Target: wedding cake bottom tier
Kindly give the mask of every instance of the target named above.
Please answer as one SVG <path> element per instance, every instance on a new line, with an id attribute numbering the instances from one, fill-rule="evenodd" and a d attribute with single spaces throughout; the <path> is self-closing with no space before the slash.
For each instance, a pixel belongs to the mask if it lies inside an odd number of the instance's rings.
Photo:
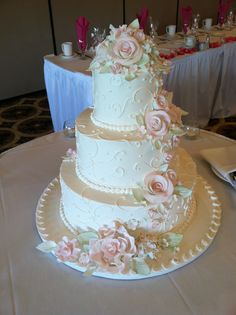
<path id="1" fill-rule="evenodd" d="M 193 218 L 185 230 L 178 229 L 173 233 L 168 233 L 161 235 L 157 242 L 150 237 L 146 245 L 157 244 L 157 248 L 149 248 L 153 251 L 160 249 L 152 258 L 150 255 L 143 260 L 140 253 L 134 252 L 130 259 L 130 265 L 136 267 L 120 272 L 112 272 L 106 268 L 100 266 L 100 264 L 92 266 L 97 268 L 91 269 L 91 266 L 85 266 L 80 259 L 85 257 L 85 250 L 77 250 L 79 257 L 67 257 L 67 259 L 59 260 L 63 262 L 74 269 L 101 277 L 124 280 L 141 279 L 161 275 L 177 269 L 191 262 L 202 254 L 212 242 L 220 226 L 221 214 L 220 203 L 217 196 L 212 188 L 204 179 L 197 177 L 197 181 L 195 189 L 196 207 Z M 71 245 L 75 243 L 75 238 L 82 240 L 89 236 L 93 236 L 97 233 L 79 233 L 81 232 L 74 233 L 70 232 L 66 227 L 63 222 L 59 211 L 61 199 L 60 183 L 56 177 L 45 189 L 38 203 L 36 213 L 36 225 L 43 243 L 38 246 L 42 245 L 43 251 L 50 252 L 44 248 L 49 247 L 53 254 L 59 259 L 58 252 L 61 245 L 65 246 L 66 239 L 69 243 L 68 251 L 62 252 L 66 254 L 70 253 Z M 135 237 L 135 245 L 137 248 L 141 241 L 140 237 Z M 163 242 L 164 238 L 170 241 L 169 245 L 175 245 L 174 249 Z M 128 237 L 127 232 L 133 235 L 133 231 L 126 231 L 125 236 Z M 52 244 L 58 247 L 53 249 Z M 100 242 L 104 239 L 97 239 Z M 182 239 L 181 235 L 175 233 L 182 233 Z M 180 243 L 175 241 L 179 239 Z"/>
<path id="2" fill-rule="evenodd" d="M 197 173 L 185 169 L 186 165 L 195 164 L 185 150 L 181 150 L 180 161 L 181 168 L 178 176 L 181 182 L 187 187 L 191 187 L 193 193 L 189 196 L 184 198 L 183 196 L 174 194 L 169 201 L 156 206 L 147 204 L 142 202 L 137 202 L 132 195 L 111 194 L 95 190 L 80 180 L 76 174 L 75 167 L 75 160 L 69 159 L 63 161 L 60 169 L 61 201 L 61 216 L 64 223 L 70 231 L 74 232 L 78 231 L 91 229 L 98 230 L 101 226 L 108 225 L 114 221 L 118 221 L 130 228 L 139 231 L 160 233 L 164 233 L 172 230 L 177 227 L 186 226 L 194 214 L 195 209 L 194 194 L 194 187 L 196 180 Z"/>

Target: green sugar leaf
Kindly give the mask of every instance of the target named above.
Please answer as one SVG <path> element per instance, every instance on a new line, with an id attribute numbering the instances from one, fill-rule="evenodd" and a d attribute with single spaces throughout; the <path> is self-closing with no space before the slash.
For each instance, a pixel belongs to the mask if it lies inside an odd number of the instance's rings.
<path id="1" fill-rule="evenodd" d="M 136 257 L 133 259 L 134 263 L 134 268 L 137 273 L 142 275 L 146 275 L 150 274 L 150 268 L 146 262 L 145 262 L 144 258 L 139 257 Z"/>
<path id="2" fill-rule="evenodd" d="M 170 232 L 165 234 L 164 233 L 163 239 L 165 239 L 166 240 L 168 245 L 167 247 L 170 248 L 174 248 L 178 246 L 181 242 L 183 238 L 183 236 L 184 235 Z"/>
<path id="3" fill-rule="evenodd" d="M 45 241 L 43 242 L 36 247 L 39 250 L 45 253 L 49 253 L 53 251 L 57 246 L 57 244 L 53 241 Z"/>
<path id="4" fill-rule="evenodd" d="M 138 19 L 136 19 L 131 23 L 129 25 L 130 28 L 139 29 L 140 26 L 139 23 Z"/>
<path id="5" fill-rule="evenodd" d="M 98 234 L 96 232 L 90 231 L 85 231 L 87 232 L 83 232 L 79 234 L 77 238 L 79 242 L 83 245 L 88 244 L 90 240 L 94 239 L 98 239 Z"/>
<path id="6" fill-rule="evenodd" d="M 144 118 L 142 114 L 140 114 L 136 116 L 136 120 L 137 122 L 140 126 L 144 125 Z"/>
<path id="7" fill-rule="evenodd" d="M 180 195 L 185 198 L 186 198 L 190 196 L 191 196 L 192 192 L 192 190 L 182 185 L 176 185 L 174 191 L 176 194 Z"/>
<path id="8" fill-rule="evenodd" d="M 135 188 L 131 190 L 133 191 L 132 192 L 134 197 L 137 202 L 143 202 L 145 200 L 143 194 L 143 190 L 139 188 Z"/>

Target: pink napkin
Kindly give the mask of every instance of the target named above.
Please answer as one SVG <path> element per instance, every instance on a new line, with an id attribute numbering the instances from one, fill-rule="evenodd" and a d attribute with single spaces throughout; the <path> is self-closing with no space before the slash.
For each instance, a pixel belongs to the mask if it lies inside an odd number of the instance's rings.
<path id="1" fill-rule="evenodd" d="M 90 24 L 88 20 L 83 16 L 79 16 L 76 20 L 76 25 L 77 41 L 79 49 L 80 49 L 83 51 L 85 51 L 87 46 L 87 35 L 89 24 Z"/>
<path id="2" fill-rule="evenodd" d="M 190 25 L 190 23 L 192 16 L 192 7 L 190 6 L 186 6 L 188 7 L 182 7 L 181 10 L 182 26 L 184 33 L 187 33 L 187 30 Z"/>
<path id="3" fill-rule="evenodd" d="M 147 24 L 149 13 L 148 9 L 145 7 L 143 8 L 142 8 L 139 14 L 136 14 L 137 17 L 139 21 L 140 28 L 144 30 L 145 30 Z"/>
<path id="4" fill-rule="evenodd" d="M 228 0 L 225 2 L 221 1 L 219 2 L 218 13 L 218 17 L 219 21 L 217 21 L 221 24 L 223 24 L 225 21 L 227 13 L 229 10 L 232 3 L 232 0 Z"/>

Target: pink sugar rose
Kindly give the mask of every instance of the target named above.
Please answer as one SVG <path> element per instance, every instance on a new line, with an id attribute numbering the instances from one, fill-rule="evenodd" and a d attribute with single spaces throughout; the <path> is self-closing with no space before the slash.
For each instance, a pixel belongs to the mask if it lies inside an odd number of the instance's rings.
<path id="1" fill-rule="evenodd" d="M 122 69 L 122 68 L 121 64 L 117 63 L 116 63 L 112 65 L 111 68 L 112 73 L 115 74 L 121 73 Z"/>
<path id="2" fill-rule="evenodd" d="M 57 251 L 56 249 L 55 254 L 59 261 L 65 262 L 68 261 L 76 261 L 78 258 L 81 251 L 82 250 L 76 247 L 77 240 L 75 239 L 70 240 L 66 237 L 63 237 L 62 241 L 59 241 Z"/>
<path id="3" fill-rule="evenodd" d="M 149 202 L 156 205 L 161 203 L 167 201 L 169 197 L 173 194 L 174 188 L 173 184 L 171 180 L 166 174 L 162 175 L 159 174 L 155 172 L 152 172 L 146 176 L 144 180 L 147 190 L 144 194 L 144 198 Z"/>
<path id="4" fill-rule="evenodd" d="M 81 266 L 83 267 L 87 267 L 90 261 L 89 255 L 87 253 L 83 252 L 82 252 L 79 258 L 79 261 L 78 261 Z"/>
<path id="5" fill-rule="evenodd" d="M 138 42 L 141 43 L 145 40 L 145 35 L 142 29 L 137 29 L 134 33 L 133 35 Z"/>
<path id="6" fill-rule="evenodd" d="M 173 123 L 182 124 L 182 120 L 181 119 L 182 113 L 181 109 L 173 104 L 170 104 L 169 110 L 168 112 L 171 118 L 171 120 Z"/>
<path id="7" fill-rule="evenodd" d="M 135 38 L 130 36 L 125 33 L 122 33 L 120 37 L 118 37 L 118 38 L 114 45 L 112 55 L 114 61 L 124 66 L 129 66 L 136 63 L 141 59 L 143 54 L 143 50 L 136 39 Z"/>
<path id="8" fill-rule="evenodd" d="M 90 240 L 90 249 L 89 253 L 90 259 L 95 262 L 101 267 L 106 270 L 110 272 L 126 272 L 128 263 L 132 255 L 136 253 L 135 239 L 129 235 L 126 229 L 119 223 L 115 222 L 111 227 L 109 232 L 109 227 L 106 227 L 99 230 L 99 234 L 103 237 L 97 240 Z"/>
<path id="9" fill-rule="evenodd" d="M 165 136 L 168 132 L 170 123 L 171 123 L 171 120 L 167 112 L 163 110 L 152 110 L 154 111 L 146 112 L 145 117 L 145 122 L 147 130 L 147 132 L 151 135 L 155 137 L 161 137 Z"/>
<path id="10" fill-rule="evenodd" d="M 167 99 L 166 98 L 163 94 L 158 94 L 156 98 L 156 103 L 157 109 L 161 109 L 166 110 L 169 108 L 169 104 Z"/>

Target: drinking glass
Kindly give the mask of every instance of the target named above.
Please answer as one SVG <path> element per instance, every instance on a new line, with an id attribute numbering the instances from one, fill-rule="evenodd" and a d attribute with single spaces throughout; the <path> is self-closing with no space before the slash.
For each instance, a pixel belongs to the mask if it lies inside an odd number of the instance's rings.
<path id="1" fill-rule="evenodd" d="M 89 50 L 91 52 L 94 54 L 95 54 L 96 47 L 102 42 L 103 42 L 106 36 L 106 29 L 101 29 L 98 27 L 93 27 L 91 32 L 90 34 L 91 42 L 91 46 Z"/>
<path id="2" fill-rule="evenodd" d="M 149 19 L 149 23 L 148 21 L 149 27 L 149 33 L 150 37 L 154 40 L 157 40 L 157 36 L 158 36 L 157 30 L 159 25 L 159 22 L 158 21 L 154 21 L 152 17 L 150 15 Z"/>
<path id="3" fill-rule="evenodd" d="M 78 46 L 80 57 L 80 59 L 84 60 L 85 58 L 86 60 L 87 43 L 87 42 L 80 39 L 78 41 Z"/>
<path id="4" fill-rule="evenodd" d="M 64 121 L 63 128 L 63 132 L 65 137 L 70 138 L 74 138 L 75 136 L 75 121 L 71 119 Z"/>
<path id="5" fill-rule="evenodd" d="M 228 29 L 231 30 L 233 25 L 233 11 L 230 11 L 227 17 L 226 24 Z"/>
<path id="6" fill-rule="evenodd" d="M 184 125 L 185 134 L 186 138 L 191 139 L 196 139 L 200 135 L 200 131 L 199 120 L 197 118 L 191 117 L 185 116 L 187 117 L 183 117 Z"/>

